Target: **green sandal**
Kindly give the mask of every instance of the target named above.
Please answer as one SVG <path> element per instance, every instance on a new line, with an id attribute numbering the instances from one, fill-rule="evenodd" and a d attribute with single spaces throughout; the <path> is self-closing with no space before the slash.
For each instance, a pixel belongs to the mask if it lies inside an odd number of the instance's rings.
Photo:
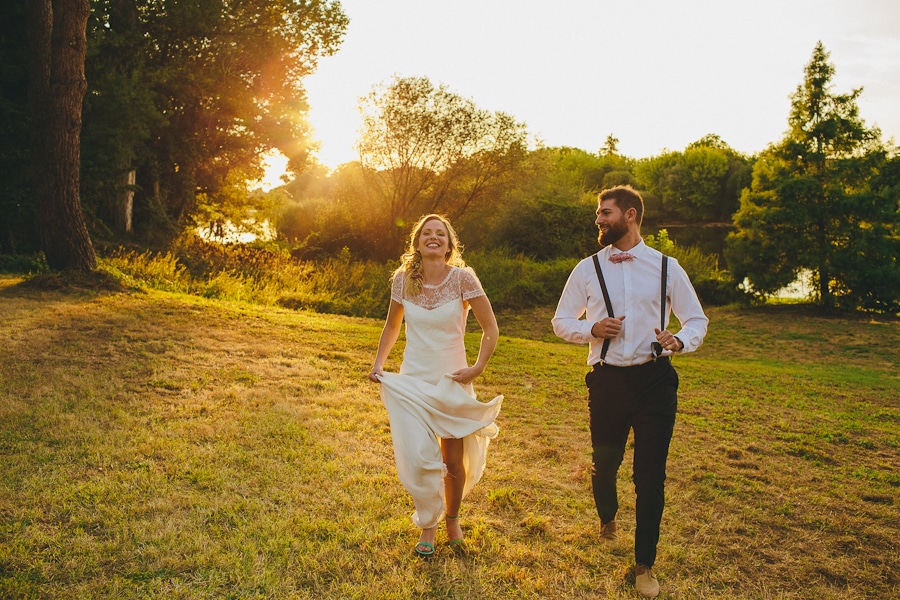
<path id="1" fill-rule="evenodd" d="M 459 545 L 464 544 L 464 538 L 457 538 L 459 539 L 449 540 L 447 545 L 452 548 L 459 546 L 461 549 L 463 547 Z M 444 518 L 451 520 L 457 520 L 459 517 L 459 515 L 451 516 L 448 515 Z"/>
<path id="2" fill-rule="evenodd" d="M 422 541 L 418 541 L 414 549 L 417 555 L 421 557 L 429 557 L 435 554 L 435 549 L 432 543 Z M 420 546 L 426 548 L 425 550 L 420 550 Z"/>

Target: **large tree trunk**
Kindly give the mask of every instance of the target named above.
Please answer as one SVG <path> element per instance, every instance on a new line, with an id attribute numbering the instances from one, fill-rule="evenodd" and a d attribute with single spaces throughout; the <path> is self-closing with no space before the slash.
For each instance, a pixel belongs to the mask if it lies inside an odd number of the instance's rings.
<path id="1" fill-rule="evenodd" d="M 80 200 L 80 138 L 82 119 L 82 102 L 87 87 L 84 69 L 86 50 L 86 26 L 89 15 L 89 0 L 28 0 L 28 29 L 31 60 L 29 66 L 29 100 L 31 115 L 34 186 L 37 223 L 48 265 L 51 269 L 87 271 L 96 268 L 96 256 L 83 217 Z"/>

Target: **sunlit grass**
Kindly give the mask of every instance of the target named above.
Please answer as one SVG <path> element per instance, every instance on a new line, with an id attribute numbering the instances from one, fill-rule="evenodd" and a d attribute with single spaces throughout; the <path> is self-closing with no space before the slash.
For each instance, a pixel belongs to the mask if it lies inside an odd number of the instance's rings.
<path id="1" fill-rule="evenodd" d="M 451 554 L 442 529 L 435 560 L 415 559 L 411 501 L 396 478 L 387 416 L 375 388 L 365 380 L 383 318 L 352 318 L 154 290 L 107 293 L 21 289 L 9 278 L 0 283 L 0 598 L 636 598 L 622 578 L 630 562 L 634 511 L 629 452 L 620 474 L 622 542 L 603 550 L 591 492 L 583 348 L 557 342 L 549 331 L 550 309 L 500 313 L 501 343 L 477 389 L 481 398 L 506 395 L 484 478 L 463 507 L 468 554 Z M 712 329 L 701 351 L 675 360 L 681 376 L 680 410 L 668 468 L 667 503 L 657 564 L 664 598 L 889 598 L 897 591 L 900 469 L 900 361 L 887 349 L 900 343 L 898 323 L 825 318 L 788 306 L 751 309 L 709 309 Z M 479 336 L 466 340 L 474 353 Z"/>

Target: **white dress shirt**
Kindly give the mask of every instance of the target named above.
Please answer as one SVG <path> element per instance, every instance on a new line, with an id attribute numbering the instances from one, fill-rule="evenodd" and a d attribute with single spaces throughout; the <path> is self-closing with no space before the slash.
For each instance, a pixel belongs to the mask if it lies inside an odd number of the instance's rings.
<path id="1" fill-rule="evenodd" d="M 620 253 L 611 244 L 597 253 L 615 317 L 625 316 L 619 336 L 611 338 L 605 361 L 611 365 L 628 366 L 643 364 L 653 359 L 651 343 L 656 341 L 655 329 L 660 327 L 661 266 L 662 254 L 641 241 L 628 252 L 634 256 L 633 260 L 614 263 L 609 260 L 611 254 Z M 605 301 L 591 256 L 579 262 L 571 273 L 560 298 L 552 324 L 556 335 L 569 342 L 590 345 L 587 363 L 591 365 L 599 362 L 604 339 L 592 336 L 591 329 L 594 324 L 608 316 Z M 684 346 L 680 352 L 690 352 L 699 348 L 707 331 L 708 321 L 687 274 L 674 258 L 669 257 L 667 272 L 667 302 L 665 324 L 668 329 L 670 314 L 674 313 L 683 326 L 675 334 Z M 671 351 L 664 351 L 663 355 L 671 355 Z"/>

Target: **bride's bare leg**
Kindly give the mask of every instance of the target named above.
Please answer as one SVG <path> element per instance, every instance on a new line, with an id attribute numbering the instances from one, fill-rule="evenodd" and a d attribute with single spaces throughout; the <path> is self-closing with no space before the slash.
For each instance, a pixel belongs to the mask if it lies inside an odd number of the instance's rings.
<path id="1" fill-rule="evenodd" d="M 442 455 L 448 470 L 444 480 L 445 486 L 446 522 L 448 539 L 452 543 L 462 539 L 463 535 L 459 520 L 459 516 L 466 475 L 463 460 L 463 439 L 441 439 Z"/>

